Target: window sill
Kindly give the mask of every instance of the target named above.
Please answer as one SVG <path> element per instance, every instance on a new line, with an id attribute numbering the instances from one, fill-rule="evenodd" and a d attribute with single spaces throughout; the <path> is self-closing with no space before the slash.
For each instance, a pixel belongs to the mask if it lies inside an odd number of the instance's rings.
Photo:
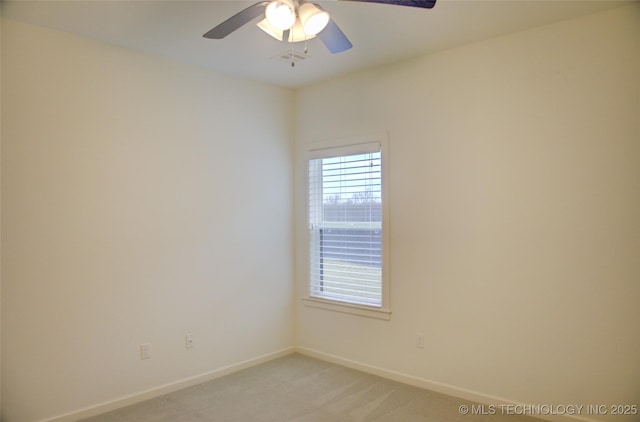
<path id="1" fill-rule="evenodd" d="M 332 311 L 382 320 L 390 320 L 391 315 L 391 311 L 387 309 L 379 309 L 356 305 L 355 304 L 341 303 L 315 298 L 308 297 L 310 298 L 301 298 L 304 305 L 309 307 Z"/>

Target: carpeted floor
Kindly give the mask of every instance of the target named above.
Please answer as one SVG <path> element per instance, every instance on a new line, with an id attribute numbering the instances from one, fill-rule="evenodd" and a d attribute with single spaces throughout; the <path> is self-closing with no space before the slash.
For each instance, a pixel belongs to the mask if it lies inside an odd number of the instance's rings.
<path id="1" fill-rule="evenodd" d="M 404 422 L 423 421 L 454 421 L 465 422 L 480 421 L 531 422 L 539 420 L 523 416 L 497 414 L 489 416 L 475 416 L 462 414 L 459 409 L 464 405 L 471 407 L 473 403 L 430 391 L 410 386 L 297 354 L 293 354 L 212 381 L 144 402 L 84 420 L 84 422 L 136 422 L 151 421 L 178 422 L 233 421 L 261 422 L 274 421 L 312 421 L 316 422 L 351 421 L 400 421 Z"/>

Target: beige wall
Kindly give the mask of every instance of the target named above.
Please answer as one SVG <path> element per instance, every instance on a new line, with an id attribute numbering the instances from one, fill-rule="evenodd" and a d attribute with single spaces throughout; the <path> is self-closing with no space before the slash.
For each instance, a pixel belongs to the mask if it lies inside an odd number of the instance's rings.
<path id="1" fill-rule="evenodd" d="M 308 350 L 448 387 L 462 394 L 534 404 L 640 403 L 640 193 L 640 6 L 636 5 L 530 30 L 307 87 L 297 92 L 296 207 L 298 256 L 297 285 L 300 298 L 305 294 L 307 277 L 304 263 L 306 236 L 303 150 L 313 142 L 388 130 L 389 160 L 392 319 L 386 322 L 297 305 L 297 344 Z M 425 350 L 414 347 L 417 332 L 425 333 Z"/>
<path id="2" fill-rule="evenodd" d="M 292 91 L 237 79 L 5 19 L 2 24 L 3 39 L 2 146 L 2 313 L 3 419 L 12 422 L 36 421 L 117 399 L 293 346 L 292 267 Z M 152 359 L 140 361 L 139 344 L 152 343 Z M 195 333 L 195 349 L 186 351 L 184 334 Z"/>

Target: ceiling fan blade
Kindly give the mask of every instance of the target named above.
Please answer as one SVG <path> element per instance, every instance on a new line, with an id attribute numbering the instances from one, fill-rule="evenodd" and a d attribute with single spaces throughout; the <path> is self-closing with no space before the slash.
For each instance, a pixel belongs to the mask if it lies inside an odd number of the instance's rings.
<path id="1" fill-rule="evenodd" d="M 342 32 L 333 19 L 330 19 L 327 25 L 317 36 L 324 44 L 331 53 L 334 54 L 348 50 L 354 46 L 352 44 L 343 32 Z"/>
<path id="2" fill-rule="evenodd" d="M 268 3 L 266 0 L 252 5 L 229 18 L 203 35 L 203 37 L 211 39 L 222 39 L 236 30 L 259 16 L 264 14 L 264 9 Z"/>
<path id="3" fill-rule="evenodd" d="M 436 0 L 341 0 L 344 1 L 350 1 L 367 2 L 385 4 L 416 7 L 430 9 L 435 6 Z"/>

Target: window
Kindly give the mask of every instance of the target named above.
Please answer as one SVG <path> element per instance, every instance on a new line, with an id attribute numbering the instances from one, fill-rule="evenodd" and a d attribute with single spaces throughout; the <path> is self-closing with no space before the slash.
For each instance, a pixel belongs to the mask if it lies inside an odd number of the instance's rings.
<path id="1" fill-rule="evenodd" d="M 309 298 L 363 309 L 381 310 L 388 315 L 388 287 L 386 261 L 385 201 L 383 174 L 383 142 L 374 142 L 311 151 L 308 163 L 309 223 Z"/>

